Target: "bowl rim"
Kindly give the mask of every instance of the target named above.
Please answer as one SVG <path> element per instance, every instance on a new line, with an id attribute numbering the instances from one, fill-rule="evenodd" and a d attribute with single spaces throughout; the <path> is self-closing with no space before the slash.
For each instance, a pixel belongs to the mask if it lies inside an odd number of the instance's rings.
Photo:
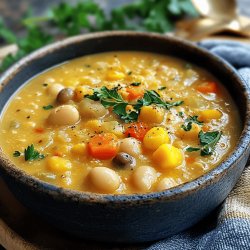
<path id="1" fill-rule="evenodd" d="M 95 39 L 116 36 L 130 37 L 139 36 L 149 39 L 160 39 L 166 42 L 172 42 L 180 44 L 193 50 L 207 58 L 221 64 L 231 75 L 243 89 L 246 100 L 246 114 L 245 121 L 242 132 L 237 144 L 234 149 L 218 166 L 199 177 L 191 181 L 169 189 L 162 191 L 146 193 L 124 194 L 103 194 L 79 191 L 56 186 L 48 183 L 28 174 L 24 171 L 15 166 L 8 156 L 4 154 L 0 146 L 0 168 L 5 173 L 15 178 L 19 182 L 40 193 L 51 196 L 51 198 L 63 201 L 73 201 L 85 203 L 87 202 L 94 203 L 109 203 L 116 204 L 127 203 L 131 204 L 138 203 L 151 203 L 156 200 L 161 201 L 179 199 L 199 190 L 221 179 L 232 168 L 237 167 L 237 165 L 245 155 L 245 151 L 249 151 L 250 147 L 250 89 L 248 85 L 245 81 L 230 64 L 223 59 L 211 53 L 207 50 L 199 47 L 192 43 L 182 39 L 170 36 L 147 32 L 123 31 L 106 31 L 104 32 L 96 32 L 88 34 L 84 34 L 64 39 L 43 47 L 26 56 L 9 68 L 0 78 L 0 92 L 11 79 L 29 63 L 48 54 L 61 49 L 69 45 L 82 42 L 89 39 Z"/>

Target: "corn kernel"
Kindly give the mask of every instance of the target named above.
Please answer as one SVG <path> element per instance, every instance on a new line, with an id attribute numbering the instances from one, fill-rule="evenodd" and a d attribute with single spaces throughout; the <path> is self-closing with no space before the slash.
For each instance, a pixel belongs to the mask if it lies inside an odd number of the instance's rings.
<path id="1" fill-rule="evenodd" d="M 76 144 L 72 147 L 71 152 L 76 155 L 84 155 L 86 152 L 87 148 L 85 143 L 79 143 L 77 144 Z"/>
<path id="2" fill-rule="evenodd" d="M 125 74 L 121 72 L 117 71 L 109 71 L 107 74 L 106 79 L 112 81 L 121 80 L 125 78 Z"/>
<path id="3" fill-rule="evenodd" d="M 205 122 L 209 122 L 213 119 L 217 119 L 221 118 L 222 114 L 219 110 L 211 109 L 207 109 L 209 110 L 205 110 L 201 111 L 198 119 L 201 121 Z"/>
<path id="4" fill-rule="evenodd" d="M 164 111 L 160 108 L 153 106 L 143 106 L 141 109 L 139 117 L 139 121 L 145 122 L 148 123 L 158 123 L 158 124 L 162 122 L 164 117 Z"/>
<path id="5" fill-rule="evenodd" d="M 102 130 L 101 125 L 102 125 L 101 121 L 94 119 L 96 120 L 90 120 L 85 123 L 85 128 L 87 128 L 94 131 L 98 132 Z"/>
<path id="6" fill-rule="evenodd" d="M 162 144 L 153 154 L 153 160 L 158 166 L 159 167 L 164 169 L 169 168 L 174 168 L 182 164 L 183 160 L 183 155 L 181 150 L 169 144 Z"/>
<path id="7" fill-rule="evenodd" d="M 93 92 L 94 91 L 86 86 L 77 86 L 75 89 L 75 94 L 74 99 L 79 102 L 80 101 L 81 101 L 86 94 L 90 94 L 90 96 Z"/>
<path id="8" fill-rule="evenodd" d="M 64 173 L 66 171 L 70 170 L 72 166 L 70 161 L 66 159 L 57 156 L 54 156 L 47 158 L 47 168 L 51 171 L 55 173 Z"/>
<path id="9" fill-rule="evenodd" d="M 170 139 L 167 132 L 164 128 L 160 127 L 155 127 L 151 129 L 146 133 L 146 134 L 143 140 L 143 142 L 144 146 L 148 149 L 155 150 L 161 145 L 165 143 L 169 143 L 170 141 Z"/>

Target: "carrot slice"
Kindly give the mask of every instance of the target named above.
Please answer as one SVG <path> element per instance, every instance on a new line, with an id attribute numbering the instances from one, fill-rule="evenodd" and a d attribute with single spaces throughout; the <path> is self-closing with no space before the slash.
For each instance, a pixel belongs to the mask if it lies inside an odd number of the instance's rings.
<path id="1" fill-rule="evenodd" d="M 195 157 L 189 156 L 191 157 L 186 157 L 185 160 L 187 164 L 191 164 L 195 162 Z"/>
<path id="2" fill-rule="evenodd" d="M 127 99 L 131 101 L 134 100 L 138 99 L 142 97 L 143 97 L 144 93 L 143 89 L 139 87 L 128 87 L 127 89 L 126 87 L 126 91 L 128 94 Z"/>
<path id="3" fill-rule="evenodd" d="M 136 138 L 137 139 L 141 141 L 143 141 L 143 139 L 149 129 L 148 125 L 146 123 L 142 122 L 137 122 L 129 124 L 129 125 L 125 132 L 125 136 L 130 137 Z"/>
<path id="4" fill-rule="evenodd" d="M 88 144 L 88 151 L 91 156 L 98 159 L 103 160 L 111 159 L 112 158 L 117 154 L 118 150 L 118 140 L 116 136 L 114 134 L 110 133 L 107 133 L 103 134 L 98 134 L 91 138 Z"/>
<path id="5" fill-rule="evenodd" d="M 37 133 L 44 133 L 45 129 L 41 127 L 38 127 L 33 130 Z"/>
<path id="6" fill-rule="evenodd" d="M 214 82 L 205 82 L 201 84 L 197 86 L 196 85 L 196 90 L 200 92 L 205 94 L 212 93 L 217 93 L 218 91 L 218 85 Z"/>

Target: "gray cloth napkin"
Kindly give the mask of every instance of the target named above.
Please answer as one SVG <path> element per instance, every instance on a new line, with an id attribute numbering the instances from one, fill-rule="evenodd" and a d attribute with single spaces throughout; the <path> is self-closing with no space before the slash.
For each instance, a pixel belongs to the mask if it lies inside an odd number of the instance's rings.
<path id="1" fill-rule="evenodd" d="M 240 179 L 233 190 L 225 201 L 216 211 L 192 228 L 186 231 L 163 240 L 151 245 L 148 249 L 151 250 L 203 250 L 250 250 L 250 172 L 249 161 Z M 208 41 L 200 42 L 198 45 L 209 50 L 213 53 L 223 58 L 236 68 L 241 77 L 250 85 L 250 45 L 247 45 L 230 41 Z"/>

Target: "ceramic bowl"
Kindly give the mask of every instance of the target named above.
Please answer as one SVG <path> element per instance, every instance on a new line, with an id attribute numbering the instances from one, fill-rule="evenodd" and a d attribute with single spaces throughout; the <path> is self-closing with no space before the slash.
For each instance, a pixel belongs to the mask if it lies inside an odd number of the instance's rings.
<path id="1" fill-rule="evenodd" d="M 128 50 L 147 51 L 174 56 L 198 65 L 213 74 L 230 92 L 239 109 L 243 126 L 242 133 L 237 145 L 233 152 L 217 167 L 206 174 L 191 182 L 164 191 L 145 194 L 121 195 L 104 195 L 74 191 L 54 186 L 29 175 L 16 167 L 0 149 L 0 172 L 9 188 L 20 201 L 31 210 L 62 230 L 89 240 L 112 242 L 141 242 L 157 240 L 184 230 L 195 224 L 222 203 L 232 189 L 243 170 L 250 153 L 250 113 L 249 90 L 245 82 L 239 77 L 234 69 L 223 60 L 200 48 L 190 43 L 171 37 L 148 33 L 126 32 L 105 32 L 78 36 L 61 41 L 45 47 L 24 58 L 9 69 L 0 80 L 0 105 L 1 109 L 17 89 L 29 79 L 44 70 L 68 60 L 85 55 L 108 51 L 121 51 Z"/>

